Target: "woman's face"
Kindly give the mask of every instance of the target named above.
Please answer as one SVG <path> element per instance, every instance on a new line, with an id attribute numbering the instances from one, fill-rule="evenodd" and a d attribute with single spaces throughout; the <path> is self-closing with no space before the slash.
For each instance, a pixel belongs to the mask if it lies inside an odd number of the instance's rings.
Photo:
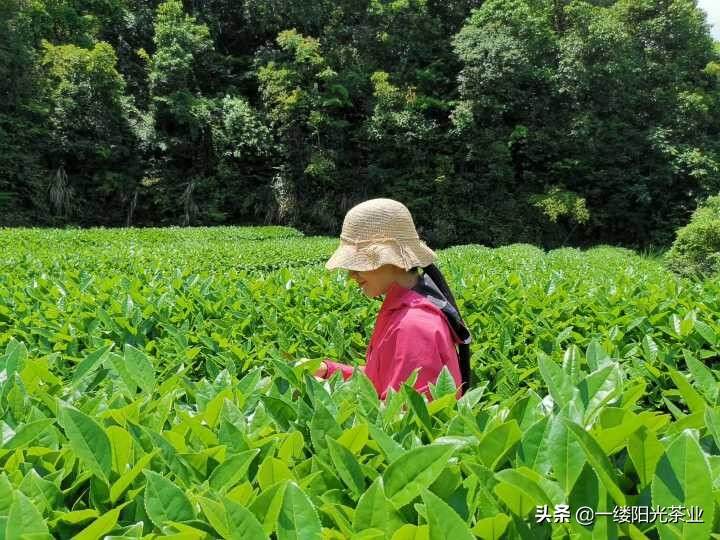
<path id="1" fill-rule="evenodd" d="M 348 271 L 348 277 L 356 281 L 366 296 L 375 297 L 386 293 L 388 289 L 396 277 L 395 272 L 393 272 L 393 265 L 388 264 L 371 271 L 358 271 L 352 270 Z"/>

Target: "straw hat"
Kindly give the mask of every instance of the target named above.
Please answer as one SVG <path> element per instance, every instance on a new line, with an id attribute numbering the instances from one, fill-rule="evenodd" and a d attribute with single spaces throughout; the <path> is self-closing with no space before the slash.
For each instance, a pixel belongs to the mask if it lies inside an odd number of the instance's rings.
<path id="1" fill-rule="evenodd" d="M 436 255 L 418 236 L 411 214 L 405 205 L 392 199 L 379 198 L 369 200 L 359 204 L 350 209 L 345 216 L 340 237 L 341 243 L 325 266 L 329 270 L 340 268 L 349 270 L 364 271 L 374 270 L 385 264 L 392 264 L 407 270 L 413 267 L 424 267 L 436 261 Z"/>

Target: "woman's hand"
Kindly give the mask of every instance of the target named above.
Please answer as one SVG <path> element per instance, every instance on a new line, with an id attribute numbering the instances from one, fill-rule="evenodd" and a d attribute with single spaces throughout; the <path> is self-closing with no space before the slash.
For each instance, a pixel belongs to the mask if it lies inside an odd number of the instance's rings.
<path id="1" fill-rule="evenodd" d="M 323 360 L 318 365 L 313 374 L 316 378 L 324 379 L 327 375 L 328 369 L 327 363 Z M 301 358 L 295 365 L 294 367 L 302 367 L 304 371 L 311 371 L 313 364 L 316 364 L 317 360 L 312 360 L 305 358 Z"/>
<path id="2" fill-rule="evenodd" d="M 315 376 L 324 379 L 326 376 L 328 371 L 328 367 L 325 361 L 321 361 L 320 366 L 315 372 Z"/>

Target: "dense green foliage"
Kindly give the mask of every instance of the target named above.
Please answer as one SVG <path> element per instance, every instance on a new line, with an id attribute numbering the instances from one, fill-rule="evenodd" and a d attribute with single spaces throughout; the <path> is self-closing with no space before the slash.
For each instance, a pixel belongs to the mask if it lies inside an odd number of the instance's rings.
<path id="1" fill-rule="evenodd" d="M 678 230 L 676 238 L 671 248 L 666 255 L 670 268 L 681 274 L 688 275 L 700 275 L 708 277 L 720 273 L 720 196 L 714 196 L 709 198 L 694 211 L 690 223 Z"/>
<path id="2" fill-rule="evenodd" d="M 492 246 L 519 241 L 549 246 L 603 242 L 631 246 L 671 244 L 674 229 L 685 224 L 697 202 L 720 189 L 720 56 L 694 0 L 400 0 L 330 1 L 126 0 L 5 0 L 0 7 L 0 225 L 173 225 L 238 223 L 293 224 L 310 233 L 335 234 L 347 209 L 370 196 L 390 196 L 408 204 L 425 239 L 435 246 L 471 242 Z"/>
<path id="3" fill-rule="evenodd" d="M 314 363 L 295 365 L 294 359 L 330 357 L 352 363 L 362 356 L 380 302 L 369 300 L 341 273 L 328 273 L 318 262 L 331 254 L 335 240 L 301 237 L 289 228 L 136 230 L 1 230 L 0 250 L 11 255 L 0 266 L 0 532 L 5 537 L 141 538 L 177 534 L 176 538 L 282 539 L 499 539 L 560 537 L 660 539 L 707 538 L 720 528 L 720 285 L 715 281 L 689 281 L 671 274 L 658 262 L 619 248 L 541 250 L 525 244 L 498 248 L 459 246 L 440 252 L 440 262 L 475 339 L 472 359 L 476 387 L 457 402 L 448 372 L 439 377 L 431 403 L 407 385 L 381 403 L 365 376 L 319 382 L 309 375 Z M 671 507 L 702 507 L 701 523 L 687 523 L 686 510 L 678 522 L 628 523 L 623 506 Z M 570 504 L 570 522 L 537 523 L 536 506 Z M 582 505 L 611 513 L 584 527 L 573 514 Z M 290 268 L 268 270 L 258 253 L 275 253 L 279 245 Z"/>

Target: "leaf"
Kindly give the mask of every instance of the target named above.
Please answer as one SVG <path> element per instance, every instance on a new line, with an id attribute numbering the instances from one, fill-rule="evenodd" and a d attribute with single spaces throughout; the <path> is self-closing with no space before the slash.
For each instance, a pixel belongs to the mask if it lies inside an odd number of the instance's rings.
<path id="1" fill-rule="evenodd" d="M 125 430 L 117 425 L 112 425 L 105 430 L 111 443 L 112 452 L 113 470 L 120 474 L 124 473 L 130 461 L 132 449 L 132 436 Z"/>
<path id="2" fill-rule="evenodd" d="M 551 419 L 551 425 L 547 441 L 541 452 L 546 453 L 549 460 L 552 464 L 555 476 L 566 495 L 570 493 L 581 472 L 586 460 L 585 455 L 578 441 L 569 431 L 562 416 L 556 416 Z"/>
<path id="3" fill-rule="evenodd" d="M 703 523 L 690 523 L 683 521 L 676 523 L 658 523 L 657 528 L 662 540 L 680 538 L 707 538 L 711 530 L 714 519 L 715 502 L 713 496 L 713 488 L 710 468 L 705 454 L 691 432 L 686 430 L 673 441 L 659 460 L 652 483 L 651 496 L 653 505 L 669 507 L 673 505 L 678 505 L 688 508 L 696 506 L 704 510 Z"/>
<path id="4" fill-rule="evenodd" d="M 603 349 L 601 344 L 596 339 L 592 339 L 588 345 L 586 352 L 586 361 L 591 371 L 596 371 L 603 362 L 604 361 L 609 358 L 607 352 Z"/>
<path id="5" fill-rule="evenodd" d="M 78 410 L 68 406 L 62 405 L 60 409 L 59 421 L 64 429 L 72 449 L 75 453 L 95 475 L 107 484 L 108 480 L 106 472 L 111 470 L 112 464 L 112 451 L 110 441 L 104 429 L 94 420 Z"/>
<path id="6" fill-rule="evenodd" d="M 573 344 L 568 347 L 563 356 L 563 370 L 569 378 L 571 383 L 574 385 L 578 383 L 581 375 L 580 366 L 580 361 L 581 355 L 577 346 Z M 568 336 L 573 327 L 569 327 L 561 333 L 567 332 Z"/>
<path id="7" fill-rule="evenodd" d="M 467 410 L 471 410 L 480 402 L 487 386 L 487 382 L 481 385 L 466 392 L 458 401 L 458 408 Z"/>
<path id="8" fill-rule="evenodd" d="M 154 367 L 147 357 L 145 353 L 129 344 L 125 344 L 124 357 L 126 367 L 130 375 L 138 386 L 146 393 L 152 393 L 156 384 Z"/>
<path id="9" fill-rule="evenodd" d="M 114 504 L 123 494 L 127 489 L 140 474 L 142 471 L 150 462 L 155 455 L 160 452 L 160 449 L 155 449 L 150 453 L 145 455 L 133 466 L 131 470 L 125 473 L 115 481 L 110 490 L 110 501 Z"/>
<path id="10" fill-rule="evenodd" d="M 708 433 L 712 435 L 716 445 L 720 449 L 720 408 L 717 407 L 712 409 L 708 407 L 705 412 L 704 418 Z"/>
<path id="11" fill-rule="evenodd" d="M 262 491 L 251 503 L 249 509 L 255 516 L 262 525 L 266 535 L 270 535 L 275 528 L 276 522 L 283 504 L 284 496 L 288 481 L 283 481 L 277 483 Z"/>
<path id="12" fill-rule="evenodd" d="M 7 517 L 8 513 L 13 501 L 13 488 L 5 472 L 0 472 L 0 517 Z M 0 532 L 4 534 L 4 529 L 2 526 L 3 522 L 0 521 Z"/>
<path id="13" fill-rule="evenodd" d="M 511 520 L 505 513 L 500 513 L 495 516 L 478 520 L 473 530 L 473 533 L 480 538 L 484 540 L 499 540 L 505 532 Z"/>
<path id="14" fill-rule="evenodd" d="M 573 398 L 573 385 L 570 376 L 555 362 L 544 354 L 540 354 L 538 360 L 538 365 L 540 373 L 554 401 L 562 408 Z"/>
<path id="15" fill-rule="evenodd" d="M 455 446 L 431 444 L 417 448 L 408 451 L 391 463 L 383 473 L 383 478 L 386 496 L 390 499 L 395 506 L 399 508 L 410 502 L 420 494 L 424 488 L 432 484 L 444 469 L 455 450 Z"/>
<path id="16" fill-rule="evenodd" d="M 367 529 L 382 529 L 386 535 L 391 536 L 393 532 L 402 526 L 403 522 L 386 496 L 384 492 L 382 476 L 378 476 L 373 483 L 368 489 L 360 498 L 354 513 L 352 525 L 354 530 L 358 532 Z"/>
<path id="17" fill-rule="evenodd" d="M 277 454 L 280 459 L 288 463 L 294 460 L 303 458 L 304 454 L 305 442 L 301 432 L 296 431 L 289 432 L 280 446 Z"/>
<path id="18" fill-rule="evenodd" d="M 646 334 L 641 343 L 645 358 L 653 363 L 656 360 L 659 350 L 658 346 L 650 334 Z"/>
<path id="19" fill-rule="evenodd" d="M 258 470 L 257 476 L 258 484 L 263 491 L 272 485 L 285 480 L 293 480 L 294 476 L 285 463 L 273 457 L 268 457 L 260 466 Z"/>
<path id="20" fill-rule="evenodd" d="M 254 449 L 234 455 L 228 458 L 214 469 L 210 476 L 208 481 L 211 488 L 218 492 L 222 493 L 230 489 L 236 484 L 246 477 L 248 469 L 252 461 L 259 453 L 260 449 Z"/>
<path id="21" fill-rule="evenodd" d="M 35 469 L 31 469 L 25 476 L 19 486 L 19 489 L 33 501 L 38 506 L 38 510 L 44 513 L 48 513 L 58 507 L 62 504 L 63 496 L 60 490 L 56 484 L 40 477 Z"/>
<path id="22" fill-rule="evenodd" d="M 580 382 L 578 386 L 581 400 L 585 408 L 584 420 L 588 424 L 599 409 L 622 395 L 622 377 L 619 365 L 617 363 L 613 363 L 591 373 Z"/>
<path id="23" fill-rule="evenodd" d="M 321 453 L 327 451 L 327 443 L 325 437 L 327 434 L 335 440 L 342 435 L 342 430 L 332 414 L 323 405 L 318 403 L 316 409 L 309 426 L 311 439 L 316 453 Z"/>
<path id="24" fill-rule="evenodd" d="M 360 423 L 352 428 L 345 430 L 341 436 L 337 439 L 337 442 L 344 446 L 354 454 L 358 455 L 368 442 L 369 432 L 368 424 L 364 423 Z"/>
<path id="25" fill-rule="evenodd" d="M 520 463 L 529 467 L 543 474 L 547 474 L 552 466 L 549 456 L 549 448 L 546 446 L 552 426 L 549 417 L 544 417 L 526 429 L 520 442 L 517 449 L 517 457 Z"/>
<path id="26" fill-rule="evenodd" d="M 474 537 L 465 521 L 456 513 L 454 509 L 437 496 L 428 490 L 422 491 L 422 498 L 425 504 L 428 519 L 429 533 L 430 540 L 474 540 Z"/>
<path id="27" fill-rule="evenodd" d="M 395 461 L 397 459 L 405 452 L 404 448 L 390 437 L 384 430 L 373 424 L 369 424 L 368 428 L 373 441 L 377 443 L 389 462 Z"/>
<path id="28" fill-rule="evenodd" d="M 27 447 L 46 430 L 49 426 L 53 424 L 53 420 L 48 419 L 44 419 L 25 424 L 19 427 L 15 433 L 2 447 L 3 449 L 12 450 L 19 448 Z"/>
<path id="29" fill-rule="evenodd" d="M 497 496 L 513 513 L 522 518 L 524 518 L 537 507 L 537 501 L 515 486 L 504 482 L 500 482 L 493 487 L 493 490 Z"/>
<path id="30" fill-rule="evenodd" d="M 305 493 L 293 482 L 289 482 L 285 491 L 283 502 L 277 522 L 277 540 L 320 540 L 322 536 L 320 521 L 314 506 Z"/>
<path id="31" fill-rule="evenodd" d="M 695 385 L 703 394 L 710 404 L 714 406 L 717 402 L 720 386 L 712 372 L 706 365 L 698 360 L 693 354 L 688 351 L 683 351 L 688 368 L 693 377 L 693 381 Z"/>
<path id="32" fill-rule="evenodd" d="M 7 345 L 4 357 L 0 359 L 4 361 L 4 366 L 7 379 L 12 379 L 15 373 L 19 373 L 23 370 L 28 354 L 25 344 L 16 340 L 15 338 L 11 338 Z M 3 365 L 3 364 L 0 364 L 0 369 Z"/>
<path id="33" fill-rule="evenodd" d="M 626 501 L 625 496 L 618 486 L 615 473 L 611 464 L 608 458 L 594 438 L 580 426 L 566 419 L 562 420 L 577 439 L 584 451 L 587 459 L 612 498 L 619 505 L 625 505 Z"/>
<path id="34" fill-rule="evenodd" d="M 359 498 L 363 493 L 365 489 L 365 479 L 359 464 L 352 453 L 342 445 L 337 442 L 330 437 L 327 437 L 327 442 L 330 455 L 332 461 L 338 474 L 355 498 Z"/>
<path id="35" fill-rule="evenodd" d="M 698 392 L 692 387 L 683 374 L 669 367 L 669 374 L 674 383 L 679 390 L 685 402 L 688 406 L 691 412 L 698 413 L 704 413 L 706 406 L 706 402 Z"/>
<path id="36" fill-rule="evenodd" d="M 80 381 L 87 375 L 91 373 L 105 358 L 107 354 L 115 344 L 109 344 L 94 351 L 85 357 L 75 368 L 73 373 L 72 384 L 73 386 L 77 386 Z"/>
<path id="37" fill-rule="evenodd" d="M 492 470 L 500 464 L 509 451 L 510 452 L 521 438 L 522 434 L 516 420 L 513 419 L 496 427 L 482 437 L 477 448 L 477 452 L 484 464 Z"/>
<path id="38" fill-rule="evenodd" d="M 432 420 L 428 411 L 426 403 L 423 397 L 412 387 L 404 383 L 403 388 L 403 392 L 407 399 L 410 407 L 419 421 L 421 426 L 425 431 L 430 439 L 430 440 L 434 439 L 432 427 Z"/>
<path id="39" fill-rule="evenodd" d="M 98 518 L 79 533 L 73 537 L 73 540 L 98 540 L 102 538 L 114 528 L 117 523 L 121 511 L 127 502 L 125 504 L 117 508 L 110 510 Z"/>
<path id="40" fill-rule="evenodd" d="M 108 362 L 112 369 L 119 375 L 120 379 L 124 385 L 124 390 L 129 397 L 134 397 L 137 391 L 137 384 L 134 378 L 131 374 L 122 355 L 110 351 L 107 356 Z"/>
<path id="41" fill-rule="evenodd" d="M 655 433 L 644 426 L 630 435 L 627 446 L 629 455 L 640 480 L 640 489 L 644 489 L 645 486 L 649 485 L 655 473 L 656 466 L 660 458 L 664 454 L 664 449 L 662 445 L 658 440 Z"/>
<path id="42" fill-rule="evenodd" d="M 51 527 L 56 522 L 61 522 L 74 525 L 88 521 L 99 517 L 99 512 L 94 509 L 86 509 L 82 510 L 79 510 L 62 513 L 51 523 Z"/>
<path id="43" fill-rule="evenodd" d="M 199 496 L 198 501 L 209 522 L 222 538 L 230 540 L 263 540 L 267 537 L 263 528 L 254 515 L 245 507 L 227 498 L 222 499 L 224 504 Z"/>
<path id="44" fill-rule="evenodd" d="M 226 516 L 230 529 L 238 540 L 264 540 L 266 537 L 262 526 L 248 509 L 236 502 L 231 500 L 226 497 L 223 500 Z"/>
<path id="45" fill-rule="evenodd" d="M 391 540 L 429 540 L 429 529 L 427 525 L 416 526 L 410 524 L 406 524 L 396 531 L 393 535 Z"/>
<path id="46" fill-rule="evenodd" d="M 5 533 L 5 540 L 23 540 L 27 538 L 39 539 L 43 538 L 51 538 L 49 531 L 41 514 L 32 502 L 21 492 L 15 491 L 12 498 L 12 502 L 9 509 Z"/>
<path id="47" fill-rule="evenodd" d="M 432 397 L 436 400 L 446 395 L 456 395 L 457 390 L 455 381 L 446 364 L 442 369 L 437 379 L 435 384 L 430 383 L 429 385 Z"/>
<path id="48" fill-rule="evenodd" d="M 505 469 L 494 474 L 499 481 L 515 486 L 522 491 L 536 500 L 538 504 L 543 504 L 552 505 L 553 503 L 543 489 L 536 481 L 514 469 Z"/>
<path id="49" fill-rule="evenodd" d="M 709 345 L 714 346 L 717 344 L 718 340 L 717 335 L 713 329 L 713 328 L 704 322 L 696 319 L 694 327 L 695 330 Z"/>
<path id="50" fill-rule="evenodd" d="M 297 418 L 296 410 L 291 405 L 282 399 L 269 396 L 261 396 L 261 399 L 266 408 L 266 409 L 278 426 L 280 431 L 288 431 L 292 422 Z"/>
<path id="51" fill-rule="evenodd" d="M 155 472 L 148 470 L 142 470 L 147 480 L 144 495 L 144 502 L 147 515 L 158 528 L 162 527 L 165 522 L 170 521 L 182 522 L 191 520 L 195 517 L 192 505 L 183 490 L 166 478 Z"/>

